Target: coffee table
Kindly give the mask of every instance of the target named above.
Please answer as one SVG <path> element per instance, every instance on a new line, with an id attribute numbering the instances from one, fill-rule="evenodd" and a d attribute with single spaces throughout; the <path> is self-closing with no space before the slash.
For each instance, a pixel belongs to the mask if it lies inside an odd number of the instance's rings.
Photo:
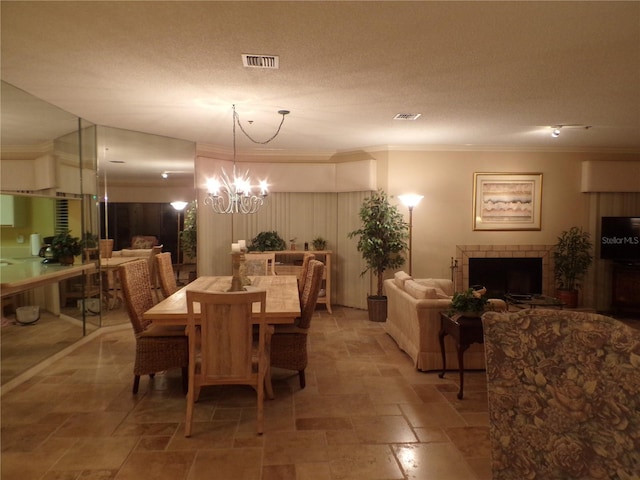
<path id="1" fill-rule="evenodd" d="M 509 304 L 519 308 L 534 308 L 538 307 L 545 308 L 555 308 L 562 309 L 564 305 L 559 299 L 545 295 L 533 294 L 526 294 L 522 295 L 518 294 L 505 294 L 505 301 Z"/>

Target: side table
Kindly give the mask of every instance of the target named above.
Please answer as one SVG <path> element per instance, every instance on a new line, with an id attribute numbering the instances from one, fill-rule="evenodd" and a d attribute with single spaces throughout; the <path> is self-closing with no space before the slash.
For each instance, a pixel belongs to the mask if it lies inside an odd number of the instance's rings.
<path id="1" fill-rule="evenodd" d="M 459 368 L 460 382 L 459 391 L 456 398 L 463 399 L 464 373 L 463 354 L 472 343 L 484 343 L 482 322 L 480 317 L 464 317 L 458 314 L 449 315 L 444 312 L 440 312 L 441 326 L 439 334 L 439 341 L 441 350 L 443 367 L 442 371 L 439 375 L 439 378 L 443 378 L 446 370 L 446 358 L 444 341 L 444 337 L 448 334 L 452 336 L 455 340 Z"/>

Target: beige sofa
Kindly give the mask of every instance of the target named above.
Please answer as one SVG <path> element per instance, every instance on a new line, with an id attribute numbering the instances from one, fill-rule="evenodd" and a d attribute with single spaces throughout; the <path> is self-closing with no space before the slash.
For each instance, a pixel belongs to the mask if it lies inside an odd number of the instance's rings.
<path id="1" fill-rule="evenodd" d="M 399 347 L 411 357 L 417 369 L 423 371 L 442 370 L 442 359 L 438 336 L 440 328 L 440 312 L 449 310 L 453 293 L 453 281 L 446 279 L 414 279 L 405 272 L 397 272 L 392 279 L 385 280 L 384 287 L 388 302 L 387 320 L 384 326 L 387 333 L 395 340 Z M 472 344 L 464 354 L 465 369 L 485 369 L 485 363 L 483 344 Z M 458 369 L 458 364 L 455 343 L 451 336 L 445 336 L 445 347 L 448 369 Z M 490 299 L 493 310 L 506 310 L 506 302 L 496 299 Z"/>

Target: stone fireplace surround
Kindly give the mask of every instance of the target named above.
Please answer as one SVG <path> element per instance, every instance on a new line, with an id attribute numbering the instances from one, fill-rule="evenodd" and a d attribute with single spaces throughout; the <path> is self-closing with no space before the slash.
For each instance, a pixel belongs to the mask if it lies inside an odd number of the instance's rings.
<path id="1" fill-rule="evenodd" d="M 469 288 L 469 258 L 516 258 L 520 257 L 533 258 L 541 258 L 542 262 L 542 294 L 554 297 L 555 287 L 553 273 L 553 245 L 456 245 L 456 255 L 457 267 L 454 274 L 455 290 L 460 291 L 465 290 Z"/>

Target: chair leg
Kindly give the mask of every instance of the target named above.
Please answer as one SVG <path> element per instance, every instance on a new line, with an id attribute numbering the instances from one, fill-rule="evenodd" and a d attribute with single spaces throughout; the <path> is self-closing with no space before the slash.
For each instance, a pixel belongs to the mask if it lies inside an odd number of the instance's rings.
<path id="1" fill-rule="evenodd" d="M 182 367 L 182 383 L 183 393 L 186 395 L 188 392 L 188 367 Z"/>
<path id="2" fill-rule="evenodd" d="M 187 403 L 185 425 L 185 437 L 190 437 L 192 428 L 192 422 L 194 403 L 194 388 L 190 388 L 187 394 Z"/>
<path id="3" fill-rule="evenodd" d="M 300 385 L 301 389 L 304 389 L 306 385 L 305 374 L 304 368 L 303 370 L 299 370 L 299 377 Z"/>
<path id="4" fill-rule="evenodd" d="M 134 381 L 132 391 L 133 394 L 137 394 L 138 392 L 139 387 L 140 377 L 139 375 L 134 375 Z"/>

